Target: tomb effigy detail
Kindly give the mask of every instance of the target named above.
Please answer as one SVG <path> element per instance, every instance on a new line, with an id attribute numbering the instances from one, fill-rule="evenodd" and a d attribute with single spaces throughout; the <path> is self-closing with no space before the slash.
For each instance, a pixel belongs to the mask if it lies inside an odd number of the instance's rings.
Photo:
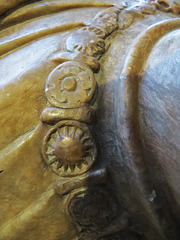
<path id="1" fill-rule="evenodd" d="M 155 1 L 126 2 L 98 0 L 94 1 L 69 1 L 45 0 L 26 3 L 24 0 L 11 3 L 2 1 L 1 6 L 0 59 L 2 68 L 1 85 L 1 119 L 0 164 L 1 194 L 0 240 L 51 239 L 67 240 L 71 239 L 86 240 L 126 239 L 131 240 L 179 240 L 179 216 L 180 190 L 177 184 L 180 180 L 178 175 L 180 146 L 179 141 L 179 112 L 178 108 L 179 98 L 179 52 L 180 4 L 176 1 L 159 0 Z"/>

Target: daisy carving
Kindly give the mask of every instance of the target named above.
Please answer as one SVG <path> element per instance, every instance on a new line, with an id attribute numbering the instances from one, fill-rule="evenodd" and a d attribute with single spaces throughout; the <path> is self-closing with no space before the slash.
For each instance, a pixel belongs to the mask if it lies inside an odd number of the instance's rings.
<path id="1" fill-rule="evenodd" d="M 53 171 L 57 174 L 61 176 L 74 176 L 82 174 L 90 168 L 94 162 L 96 158 L 97 152 L 95 144 L 89 130 L 86 125 L 75 121 L 63 121 L 58 123 L 55 127 L 50 129 L 48 133 L 44 139 L 43 146 L 43 151 L 42 149 L 43 156 L 46 162 Z"/>
<path id="2" fill-rule="evenodd" d="M 94 94 L 96 87 L 96 81 L 94 75 L 92 71 L 86 64 L 74 61 L 69 61 L 64 63 L 63 63 L 56 67 L 50 74 L 47 80 L 45 92 L 47 98 L 51 105 L 56 107 L 65 108 L 71 108 L 80 107 L 85 105 L 90 102 Z"/>

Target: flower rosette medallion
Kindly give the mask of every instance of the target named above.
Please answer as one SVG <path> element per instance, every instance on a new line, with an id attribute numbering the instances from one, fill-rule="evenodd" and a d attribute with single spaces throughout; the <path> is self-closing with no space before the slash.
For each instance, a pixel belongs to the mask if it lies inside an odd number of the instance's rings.
<path id="1" fill-rule="evenodd" d="M 68 61 L 56 67 L 50 74 L 47 80 L 45 92 L 47 98 L 51 105 L 56 107 L 65 108 L 74 108 L 83 106 L 90 102 L 94 94 L 96 87 L 96 81 L 94 75 L 92 71 L 86 64 L 74 61 Z"/>
<path id="2" fill-rule="evenodd" d="M 86 125 L 76 121 L 61 121 L 55 126 L 49 130 L 43 141 L 43 145 L 42 152 L 44 159 L 48 166 L 57 174 L 64 177 L 67 176 L 73 176 L 80 175 L 88 171 L 95 161 L 96 160 L 97 152 L 96 146 L 93 140 L 91 133 Z"/>

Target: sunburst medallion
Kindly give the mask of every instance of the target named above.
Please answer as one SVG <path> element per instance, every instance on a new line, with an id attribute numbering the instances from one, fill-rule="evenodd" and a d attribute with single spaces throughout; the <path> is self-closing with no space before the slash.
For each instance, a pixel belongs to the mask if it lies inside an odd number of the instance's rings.
<path id="1" fill-rule="evenodd" d="M 84 124 L 74 121 L 63 121 L 58 123 L 55 127 L 50 129 L 48 133 L 44 139 L 43 146 L 43 151 L 42 149 L 43 156 L 46 162 L 53 171 L 57 174 L 61 176 L 74 176 L 82 174 L 90 168 L 94 162 L 96 158 L 97 152 L 96 147 L 88 127 Z"/>
<path id="2" fill-rule="evenodd" d="M 97 57 L 102 55 L 105 51 L 105 47 L 104 34 L 99 28 L 95 27 L 85 27 L 76 31 L 69 36 L 66 41 L 66 49 L 69 51 L 74 52 L 84 52 L 88 54 L 90 56 Z"/>

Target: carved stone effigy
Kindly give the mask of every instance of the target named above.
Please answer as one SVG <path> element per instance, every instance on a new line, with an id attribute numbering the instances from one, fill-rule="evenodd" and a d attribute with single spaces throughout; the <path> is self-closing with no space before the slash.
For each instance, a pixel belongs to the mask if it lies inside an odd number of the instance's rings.
<path id="1" fill-rule="evenodd" d="M 161 0 L 137 2 L 129 1 L 128 2 L 99 0 L 94 1 L 78 0 L 51 0 L 31 1 L 17 0 L 13 2 L 4 1 L 0 2 L 1 26 L 0 38 L 1 92 L 0 104 L 1 109 L 0 174 L 1 187 L 0 192 L 0 240 L 56 240 L 117 240 L 179 240 L 180 208 L 179 170 L 180 140 L 179 124 L 180 114 L 179 108 L 180 100 L 179 96 L 180 26 L 180 4 L 176 1 Z"/>

